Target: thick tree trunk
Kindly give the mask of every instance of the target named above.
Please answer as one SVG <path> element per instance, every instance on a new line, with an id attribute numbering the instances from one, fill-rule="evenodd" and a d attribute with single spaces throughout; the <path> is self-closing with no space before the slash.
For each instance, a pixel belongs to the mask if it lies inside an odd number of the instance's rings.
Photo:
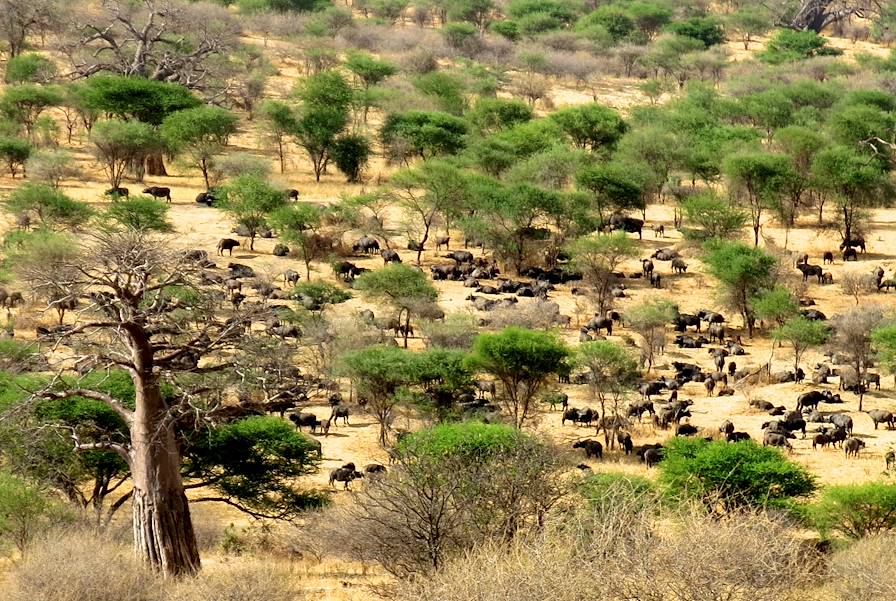
<path id="1" fill-rule="evenodd" d="M 146 174 L 153 176 L 168 176 L 161 153 L 154 153 L 147 156 L 145 160 L 146 169 L 145 170 Z"/>
<path id="2" fill-rule="evenodd" d="M 133 531 L 135 550 L 137 556 L 167 577 L 196 573 L 200 568 L 200 559 L 188 504 L 180 474 L 181 458 L 172 428 L 163 424 L 167 414 L 157 381 L 150 375 L 137 384 L 136 406 L 131 432 L 131 466 L 133 482 Z"/>

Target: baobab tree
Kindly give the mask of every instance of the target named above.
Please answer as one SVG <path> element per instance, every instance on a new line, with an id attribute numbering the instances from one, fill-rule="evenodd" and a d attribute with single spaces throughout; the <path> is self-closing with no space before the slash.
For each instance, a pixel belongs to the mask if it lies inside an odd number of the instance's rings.
<path id="1" fill-rule="evenodd" d="M 127 463 L 133 482 L 132 506 L 135 551 L 142 559 L 168 577 L 195 572 L 201 565 L 181 471 L 183 462 L 181 432 L 177 425 L 180 415 L 200 412 L 191 393 L 167 398 L 162 393 L 162 384 L 185 372 L 193 374 L 216 370 L 214 352 L 228 349 L 237 353 L 244 345 L 245 315 L 225 314 L 210 292 L 198 285 L 200 268 L 187 254 L 166 250 L 172 246 L 149 232 L 130 231 L 99 233 L 71 246 L 70 252 L 42 252 L 43 245 L 25 245 L 14 259 L 20 280 L 28 283 L 37 298 L 47 298 L 47 308 L 51 310 L 60 290 L 64 298 L 78 297 L 81 304 L 73 319 L 52 333 L 61 344 L 73 349 L 88 363 L 98 368 L 123 369 L 131 376 L 136 394 L 133 410 L 103 391 L 63 385 L 64 378 L 57 377 L 48 387 L 34 394 L 35 399 L 86 398 L 104 403 L 122 419 L 129 431 L 125 443 L 102 440 L 86 442 L 72 434 L 76 451 L 105 450 L 115 452 Z M 199 369 L 199 359 L 210 355 L 212 360 Z"/>

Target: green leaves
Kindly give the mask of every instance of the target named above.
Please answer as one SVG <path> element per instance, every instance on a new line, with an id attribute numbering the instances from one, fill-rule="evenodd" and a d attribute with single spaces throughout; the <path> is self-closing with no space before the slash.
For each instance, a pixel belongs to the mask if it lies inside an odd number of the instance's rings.
<path id="1" fill-rule="evenodd" d="M 490 373 L 507 383 L 524 383 L 530 387 L 537 385 L 547 376 L 556 372 L 562 365 L 569 352 L 565 345 L 549 333 L 532 331 L 514 327 L 510 327 L 497 334 L 482 334 L 476 339 L 471 360 L 473 365 Z"/>
<path id="2" fill-rule="evenodd" d="M 88 204 L 73 199 L 64 193 L 47 185 L 28 182 L 13 190 L 3 203 L 7 210 L 18 217 L 28 219 L 31 223 L 36 222 L 46 228 L 58 230 L 76 229 L 88 222 L 93 215 L 93 211 Z"/>
<path id="3" fill-rule="evenodd" d="M 112 203 L 106 211 L 105 216 L 108 222 L 106 225 L 141 231 L 149 231 L 168 232 L 173 231 L 173 227 L 168 218 L 169 205 L 152 197 L 140 195 L 141 196 L 130 196 Z"/>
<path id="4" fill-rule="evenodd" d="M 660 479 L 668 488 L 669 494 L 679 498 L 695 498 L 711 506 L 719 502 L 729 509 L 748 507 L 772 507 L 779 506 L 788 499 L 807 495 L 815 489 L 814 479 L 806 469 L 789 461 L 776 449 L 761 447 L 750 441 L 733 444 L 722 441 L 710 442 L 700 439 L 675 438 L 669 441 L 660 464 L 661 474 Z"/>
<path id="5" fill-rule="evenodd" d="M 251 241 L 249 250 L 254 250 L 254 238 L 267 224 L 267 219 L 272 212 L 286 204 L 286 199 L 283 191 L 274 188 L 262 179 L 252 176 L 241 176 L 222 189 L 223 202 L 221 207 L 230 214 L 237 223 L 247 229 Z"/>
<path id="6" fill-rule="evenodd" d="M 151 125 L 160 125 L 166 116 L 174 112 L 199 106 L 201 102 L 190 91 L 180 85 L 160 82 L 137 77 L 111 76 L 100 75 L 88 78 L 80 92 L 80 100 L 85 108 L 102 113 L 108 113 L 121 118 L 132 118 Z"/>
<path id="7" fill-rule="evenodd" d="M 324 505 L 327 499 L 320 493 L 296 489 L 294 479 L 317 472 L 321 458 L 319 443 L 298 432 L 286 421 L 272 417 L 251 417 L 215 427 L 189 439 L 185 456 L 184 472 L 186 477 L 204 482 L 225 500 L 236 504 L 252 515 L 281 518 L 292 516 L 303 510 Z"/>
<path id="8" fill-rule="evenodd" d="M 423 304 L 435 302 L 439 294 L 427 276 L 420 270 L 401 264 L 392 264 L 382 268 L 362 274 L 355 282 L 355 288 L 362 291 L 371 296 L 380 298 L 401 309 L 411 309 Z"/>
<path id="9" fill-rule="evenodd" d="M 896 528 L 896 485 L 884 482 L 869 482 L 863 484 L 836 486 L 828 487 L 823 491 L 819 500 L 805 508 L 809 520 L 825 538 L 835 533 L 854 539 L 873 536 Z"/>
<path id="10" fill-rule="evenodd" d="M 627 126 L 620 115 L 614 110 L 602 105 L 594 103 L 586 105 L 559 110 L 550 115 L 550 119 L 557 123 L 563 131 L 577 147 L 594 151 L 612 147 L 615 143 L 627 130 Z"/>

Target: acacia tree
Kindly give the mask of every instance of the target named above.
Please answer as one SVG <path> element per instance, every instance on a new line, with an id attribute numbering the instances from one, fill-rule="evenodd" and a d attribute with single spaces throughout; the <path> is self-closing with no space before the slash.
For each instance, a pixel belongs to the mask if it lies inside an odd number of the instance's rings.
<path id="1" fill-rule="evenodd" d="M 85 118 L 85 127 L 90 130 L 87 119 L 95 119 L 96 115 L 107 114 L 125 121 L 138 121 L 157 130 L 167 116 L 177 111 L 198 107 L 201 102 L 186 88 L 179 85 L 135 77 L 108 75 L 97 75 L 90 78 L 77 89 L 75 102 L 81 115 Z M 144 171 L 151 175 L 167 175 L 161 153 L 161 144 L 155 151 L 146 155 L 144 161 L 135 166 L 138 178 L 142 179 Z"/>
<path id="2" fill-rule="evenodd" d="M 676 305 L 670 301 L 660 300 L 652 300 L 633 307 L 625 313 L 625 319 L 629 326 L 642 337 L 643 341 L 641 348 L 640 362 L 642 366 L 646 364 L 648 373 L 652 368 L 656 355 L 664 351 L 666 340 L 665 326 L 673 321 L 678 313 Z"/>
<path id="3" fill-rule="evenodd" d="M 355 287 L 370 296 L 384 301 L 397 310 L 396 320 L 402 327 L 403 346 L 407 349 L 412 314 L 424 315 L 433 313 L 438 294 L 432 283 L 422 271 L 399 263 L 390 265 L 380 269 L 362 274 L 355 282 Z"/>
<path id="4" fill-rule="evenodd" d="M 127 122 L 115 120 L 106 120 L 98 122 L 92 127 L 90 137 L 92 151 L 101 164 L 106 174 L 111 188 L 118 188 L 127 170 L 135 164 L 142 163 L 144 158 L 155 151 L 159 146 L 155 132 L 149 125 L 138 122 Z"/>
<path id="5" fill-rule="evenodd" d="M 350 52 L 344 66 L 353 74 L 360 85 L 358 95 L 363 108 L 362 119 L 363 123 L 367 123 L 368 114 L 372 101 L 372 87 L 376 86 L 389 77 L 395 74 L 397 70 L 395 66 L 388 62 L 380 60 L 366 53 L 360 52 Z"/>
<path id="6" fill-rule="evenodd" d="M 78 297 L 87 290 L 86 305 L 68 329 L 57 334 L 95 364 L 126 370 L 134 385 L 134 409 L 107 393 L 85 387 L 60 387 L 58 378 L 34 396 L 47 399 L 85 398 L 103 403 L 123 421 L 129 434 L 124 442 L 105 440 L 86 442 L 75 433 L 74 444 L 77 451 L 112 451 L 129 465 L 133 486 L 132 501 L 135 551 L 142 559 L 169 576 L 195 572 L 201 566 L 181 472 L 182 460 L 181 441 L 175 426 L 178 414 L 194 412 L 192 393 L 171 400 L 161 391 L 164 374 L 198 370 L 199 358 L 225 348 L 236 349 L 245 339 L 242 319 L 221 320 L 208 292 L 187 311 L 170 311 L 168 292 L 196 286 L 201 269 L 181 253 L 165 251 L 171 246 L 145 232 L 129 231 L 99 234 L 72 248 L 70 252 L 46 256 L 38 245 L 22 251 L 16 262 L 20 277 L 40 296 L 44 290 L 59 290 Z"/>
<path id="7" fill-rule="evenodd" d="M 634 389 L 640 374 L 636 361 L 626 349 L 614 343 L 606 341 L 585 342 L 578 348 L 577 361 L 588 370 L 589 389 L 600 405 L 601 419 L 597 430 L 603 429 L 606 446 L 612 447 L 619 424 L 620 402 L 628 392 Z M 608 416 L 608 407 L 612 413 Z"/>
<path id="8" fill-rule="evenodd" d="M 272 212 L 286 204 L 286 199 L 283 192 L 275 188 L 260 178 L 253 176 L 241 176 L 229 184 L 223 189 L 224 197 L 222 208 L 231 215 L 235 222 L 245 230 L 246 236 L 250 238 L 250 250 L 254 250 L 254 242 L 259 233 L 267 226 L 269 216 Z"/>
<path id="9" fill-rule="evenodd" d="M 340 358 L 341 372 L 351 378 L 360 398 L 365 399 L 365 410 L 371 414 L 379 425 L 379 441 L 382 446 L 386 446 L 388 433 L 394 416 L 394 411 L 400 400 L 396 393 L 402 387 L 410 384 L 413 380 L 412 366 L 413 360 L 408 351 L 388 346 L 374 346 L 359 350 L 348 352 Z"/>
<path id="10" fill-rule="evenodd" d="M 777 274 L 775 258 L 756 248 L 751 248 L 739 242 L 713 241 L 706 244 L 704 260 L 710 272 L 721 284 L 724 303 L 740 314 L 752 338 L 756 318 L 753 301 L 764 291 L 772 288 Z"/>
<path id="11" fill-rule="evenodd" d="M 772 331 L 772 337 L 777 343 L 788 342 L 794 350 L 794 374 L 798 371 L 801 358 L 806 350 L 812 347 L 816 347 L 825 343 L 830 335 L 829 327 L 822 322 L 809 320 L 801 316 L 790 319 L 778 328 Z"/>
<path id="12" fill-rule="evenodd" d="M 435 159 L 424 163 L 411 170 L 400 171 L 389 179 L 393 197 L 406 214 L 409 232 L 414 236 L 413 241 L 418 244 L 417 257 L 417 264 L 420 264 L 423 249 L 440 217 L 449 216 L 457 206 L 464 204 L 468 191 L 467 180 L 459 170 L 450 164 Z"/>
<path id="13" fill-rule="evenodd" d="M 881 202 L 884 197 L 882 193 L 887 186 L 886 177 L 876 162 L 846 146 L 835 146 L 818 152 L 813 161 L 812 172 L 821 187 L 833 193 L 842 221 L 842 235 L 845 241 L 855 236 L 858 224 L 864 210 Z"/>
<path id="14" fill-rule="evenodd" d="M 288 137 L 297 130 L 297 118 L 293 107 L 285 103 L 271 100 L 263 103 L 260 109 L 262 120 L 262 132 L 264 137 L 276 146 L 281 173 L 285 173 L 285 151 Z"/>
<path id="15" fill-rule="evenodd" d="M 499 398 L 504 408 L 511 416 L 516 427 L 520 429 L 531 416 L 534 399 L 547 382 L 549 377 L 562 369 L 569 352 L 565 345 L 550 333 L 510 327 L 497 334 L 482 334 L 476 339 L 471 359 L 472 365 L 493 375 L 502 385 L 503 394 Z"/>
<path id="16" fill-rule="evenodd" d="M 168 116 L 162 124 L 160 130 L 161 136 L 170 151 L 189 157 L 193 167 L 198 168 L 202 174 L 207 190 L 211 188 L 209 175 L 215 155 L 220 154 L 226 146 L 230 136 L 236 132 L 238 121 L 237 116 L 225 109 L 218 107 L 205 106 L 178 111 Z"/>
<path id="17" fill-rule="evenodd" d="M 883 325 L 884 318 L 882 308 L 874 306 L 856 307 L 845 313 L 836 316 L 833 320 L 833 333 L 831 337 L 831 346 L 848 358 L 847 363 L 854 369 L 859 383 L 864 382 L 868 369 L 873 363 L 874 358 L 873 333 Z M 859 403 L 858 410 L 862 412 L 863 388 L 859 388 Z"/>
<path id="18" fill-rule="evenodd" d="M 310 265 L 313 260 L 320 257 L 321 251 L 326 250 L 320 247 L 318 233 L 322 222 L 323 212 L 319 207 L 307 204 L 296 204 L 281 207 L 273 212 L 270 216 L 269 221 L 273 229 L 277 231 L 285 242 L 292 245 L 293 249 L 298 251 L 306 268 L 306 278 L 310 279 L 311 274 Z"/>
<path id="19" fill-rule="evenodd" d="M 616 282 L 614 273 L 625 260 L 637 256 L 638 249 L 635 241 L 628 238 L 623 231 L 611 234 L 597 234 L 577 239 L 568 245 L 568 252 L 572 256 L 567 269 L 581 273 L 585 282 L 589 284 L 598 312 L 602 313 L 612 305 L 612 289 Z"/>
<path id="20" fill-rule="evenodd" d="M 787 158 L 783 156 L 760 153 L 741 153 L 727 157 L 723 165 L 723 171 L 730 181 L 729 190 L 733 197 L 740 200 L 749 207 L 754 235 L 754 245 L 758 247 L 759 235 L 763 213 L 767 209 L 773 209 L 779 202 L 786 182 L 791 173 L 792 169 Z"/>

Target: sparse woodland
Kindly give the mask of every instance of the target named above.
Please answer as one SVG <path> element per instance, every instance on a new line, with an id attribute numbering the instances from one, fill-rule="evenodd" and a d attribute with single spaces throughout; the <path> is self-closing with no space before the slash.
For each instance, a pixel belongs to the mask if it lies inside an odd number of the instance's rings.
<path id="1" fill-rule="evenodd" d="M 0 0 L 0 597 L 14 601 L 404 599 L 736 601 L 774 599 L 892 599 L 896 590 L 896 258 L 896 7 L 885 1 L 479 0 Z"/>

